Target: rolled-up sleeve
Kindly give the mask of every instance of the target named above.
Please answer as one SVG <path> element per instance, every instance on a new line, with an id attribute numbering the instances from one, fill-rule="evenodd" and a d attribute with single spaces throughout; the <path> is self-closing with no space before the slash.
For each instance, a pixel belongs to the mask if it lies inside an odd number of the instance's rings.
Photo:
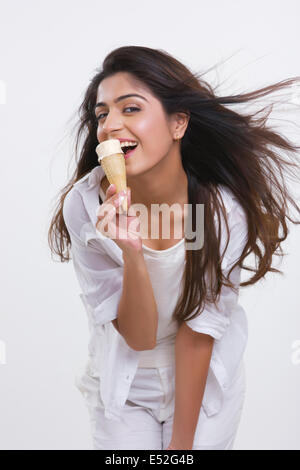
<path id="1" fill-rule="evenodd" d="M 95 326 L 101 326 L 117 317 L 117 313 L 118 307 L 122 293 L 123 273 L 123 268 L 116 263 L 106 252 L 96 234 L 94 239 L 87 237 L 84 228 L 89 227 L 90 232 L 93 229 L 88 214 L 85 209 L 81 195 L 76 189 L 72 189 L 65 198 L 63 209 L 63 217 L 71 239 L 71 247 L 73 263 L 77 278 L 82 291 L 80 296 Z"/>
<path id="2" fill-rule="evenodd" d="M 206 302 L 203 311 L 199 315 L 192 319 L 185 322 L 194 331 L 210 335 L 218 341 L 221 339 L 230 323 L 231 313 L 235 307 L 238 301 L 238 291 L 234 292 L 230 287 L 222 286 L 220 296 L 216 305 L 212 303 Z M 222 272 L 227 276 L 231 268 L 240 257 L 243 250 L 246 244 L 248 235 L 248 227 L 246 215 L 242 207 L 235 198 L 231 209 L 227 214 L 229 233 L 229 241 L 222 263 Z M 227 233 L 224 220 L 225 219 L 221 218 L 221 232 L 222 236 L 221 243 L 221 254 L 223 254 L 227 240 Z M 231 272 L 230 279 L 238 289 L 240 281 L 240 272 L 241 268 L 238 266 Z"/>

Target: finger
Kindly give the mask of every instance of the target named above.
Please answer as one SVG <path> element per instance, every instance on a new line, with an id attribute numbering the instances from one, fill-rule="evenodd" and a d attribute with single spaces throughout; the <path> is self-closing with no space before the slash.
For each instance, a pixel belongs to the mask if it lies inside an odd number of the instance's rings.
<path id="1" fill-rule="evenodd" d="M 126 191 L 120 191 L 117 195 L 112 197 L 112 204 L 114 204 L 117 209 L 117 213 L 120 214 L 124 215 L 124 207 L 126 199 L 127 198 Z"/>
<path id="2" fill-rule="evenodd" d="M 117 208 L 118 207 L 121 205 L 118 203 L 116 203 L 114 202 L 120 198 L 121 198 L 120 202 L 122 203 L 126 194 L 126 190 L 119 191 L 118 193 L 116 192 L 115 185 L 112 185 L 108 188 L 107 193 L 108 197 L 105 201 L 105 203 L 108 203 L 115 204 Z M 118 210 L 117 213 L 120 213 Z M 113 186 L 113 188 L 110 187 Z"/>
<path id="3" fill-rule="evenodd" d="M 116 216 L 116 212 L 112 211 L 110 211 L 105 219 L 109 225 L 107 230 L 106 228 L 107 236 L 108 236 L 113 239 L 128 239 L 128 235 L 130 239 L 130 237 L 127 230 L 127 218 L 122 216 L 118 216 L 118 221 L 117 223 Z M 104 227 L 105 229 L 105 225 L 103 225 Z"/>
<path id="4" fill-rule="evenodd" d="M 130 188 L 128 187 L 126 187 L 126 189 L 120 191 L 112 197 L 112 202 L 115 203 L 115 197 L 120 199 L 120 205 L 118 202 L 117 207 L 120 209 L 116 211 L 118 212 L 116 213 L 123 214 L 126 212 L 124 208 L 127 205 L 127 211 L 131 201 L 130 192 Z M 127 201 L 127 204 L 125 202 L 123 201 Z"/>
<path id="5" fill-rule="evenodd" d="M 130 207 L 131 203 L 131 191 L 130 187 L 127 187 L 127 204 L 128 208 Z"/>
<path id="6" fill-rule="evenodd" d="M 106 212 L 110 210 L 112 206 L 117 208 L 117 213 L 121 214 L 120 213 L 119 209 L 121 202 L 122 204 L 122 194 L 118 193 L 112 195 L 112 196 L 99 206 L 98 206 L 96 211 L 96 215 L 99 219 L 104 217 Z"/>
<path id="7" fill-rule="evenodd" d="M 130 187 L 126 187 L 126 189 L 121 191 L 119 194 L 123 196 L 125 196 L 125 202 L 123 202 L 124 200 L 122 199 L 122 208 L 121 213 L 127 215 L 128 217 L 130 207 L 131 205 L 131 191 Z M 124 208 L 127 207 L 127 210 Z"/>
<path id="8" fill-rule="evenodd" d="M 116 186 L 113 184 L 109 184 L 111 185 L 107 188 L 106 193 L 106 197 L 105 201 L 109 199 L 112 195 L 116 193 Z"/>
<path id="9" fill-rule="evenodd" d="M 111 184 L 113 185 L 110 185 L 106 192 L 106 196 L 105 202 L 98 207 L 97 210 L 96 214 L 98 218 L 100 218 L 104 217 L 105 213 L 108 209 L 108 206 L 113 205 L 118 208 L 117 209 L 117 213 L 120 214 L 123 212 L 121 206 L 126 196 L 128 200 L 128 198 L 127 194 L 128 194 L 126 190 L 121 191 L 117 193 L 116 192 L 115 185 Z M 126 188 L 129 189 L 130 192 L 130 188 Z"/>
<path id="10" fill-rule="evenodd" d="M 96 214 L 98 219 L 101 219 L 106 216 L 104 215 L 106 214 L 112 210 L 115 206 L 111 200 L 111 199 L 107 201 L 99 206 Z"/>
<path id="11" fill-rule="evenodd" d="M 98 221 L 96 225 L 96 229 L 103 235 L 107 237 L 112 238 L 115 236 L 116 232 L 115 215 L 116 217 L 116 209 L 113 205 L 103 218 Z"/>
<path id="12" fill-rule="evenodd" d="M 126 209 L 125 211 L 127 196 L 127 191 L 125 190 L 121 190 L 117 195 L 116 199 L 113 200 L 113 204 L 115 204 L 117 208 L 117 213 L 121 215 L 126 215 Z"/>

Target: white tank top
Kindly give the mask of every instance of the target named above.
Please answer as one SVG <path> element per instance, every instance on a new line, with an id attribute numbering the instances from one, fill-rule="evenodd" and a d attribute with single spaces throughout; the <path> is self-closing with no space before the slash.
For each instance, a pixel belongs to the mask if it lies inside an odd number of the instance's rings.
<path id="1" fill-rule="evenodd" d="M 175 339 L 178 328 L 177 323 L 171 318 L 178 300 L 181 289 L 185 263 L 185 244 L 183 238 L 177 244 L 165 250 L 155 250 L 143 245 L 144 258 L 147 266 L 158 310 L 158 319 L 157 342 L 156 347 L 150 350 L 140 351 L 140 357 L 138 367 L 163 367 L 175 364 Z"/>

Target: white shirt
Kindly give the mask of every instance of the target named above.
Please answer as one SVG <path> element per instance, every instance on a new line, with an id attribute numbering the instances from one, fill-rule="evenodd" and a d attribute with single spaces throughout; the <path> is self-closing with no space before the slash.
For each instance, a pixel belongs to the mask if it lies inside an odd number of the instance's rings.
<path id="1" fill-rule="evenodd" d="M 74 269 L 82 291 L 79 295 L 85 307 L 88 317 L 90 336 L 87 369 L 89 374 L 100 379 L 100 393 L 105 409 L 105 417 L 112 419 L 118 419 L 128 395 L 130 386 L 142 358 L 151 360 L 155 353 L 148 351 L 132 350 L 111 322 L 117 317 L 117 311 L 122 292 L 123 272 L 123 263 L 122 251 L 113 240 L 104 236 L 96 229 L 100 183 L 105 174 L 101 167 L 97 165 L 92 171 L 76 182 L 64 200 L 63 215 L 72 243 L 71 249 Z M 195 331 L 210 335 L 215 339 L 202 404 L 205 413 L 209 416 L 216 414 L 222 406 L 223 392 L 229 385 L 242 360 L 248 337 L 248 326 L 245 311 L 238 303 L 238 295 L 230 288 L 223 286 L 217 309 L 213 304 L 206 304 L 202 313 L 197 317 L 185 323 Z M 172 256 L 168 256 L 167 250 L 157 251 L 143 246 L 144 256 L 148 268 L 159 313 L 159 325 L 157 337 L 158 350 L 164 343 L 170 351 L 176 335 L 175 323 L 169 322 L 179 294 L 180 278 L 177 273 L 183 272 L 185 245 L 183 240 L 169 249 Z M 245 245 L 248 233 L 246 217 L 243 209 L 229 189 L 219 185 L 226 210 L 230 234 L 230 239 L 222 263 L 222 269 L 226 274 L 239 257 Z M 170 277 L 177 287 L 173 292 L 171 281 L 166 289 L 166 277 L 162 270 L 165 262 L 171 267 Z M 227 240 L 225 223 L 221 216 L 221 254 L 223 254 Z M 240 282 L 240 268 L 236 267 L 231 274 L 230 279 L 237 287 Z M 170 357 L 168 352 L 165 357 Z"/>

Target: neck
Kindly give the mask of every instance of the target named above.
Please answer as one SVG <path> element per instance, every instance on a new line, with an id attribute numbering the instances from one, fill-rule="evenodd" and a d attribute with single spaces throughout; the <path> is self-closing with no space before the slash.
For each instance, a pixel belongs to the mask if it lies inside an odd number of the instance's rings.
<path id="1" fill-rule="evenodd" d="M 131 204 L 137 203 L 145 205 L 149 209 L 151 208 L 151 204 L 158 204 L 167 203 L 169 206 L 175 203 L 186 204 L 188 203 L 188 179 L 182 165 L 180 153 L 177 155 L 172 157 L 172 163 L 166 158 L 159 162 L 160 163 L 141 175 L 131 177 L 127 176 L 127 184 L 131 189 Z"/>

